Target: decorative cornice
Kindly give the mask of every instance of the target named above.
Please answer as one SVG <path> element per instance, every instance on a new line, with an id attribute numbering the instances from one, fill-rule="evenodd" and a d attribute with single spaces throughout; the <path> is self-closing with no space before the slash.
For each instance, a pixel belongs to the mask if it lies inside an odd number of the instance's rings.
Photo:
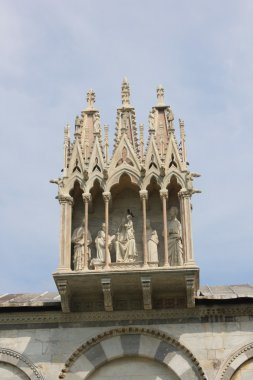
<path id="1" fill-rule="evenodd" d="M 105 323 L 118 321 L 123 324 L 129 320 L 138 322 L 139 320 L 146 321 L 155 322 L 158 320 L 168 323 L 168 319 L 170 319 L 170 323 L 177 323 L 180 318 L 180 321 L 189 319 L 189 323 L 203 322 L 208 323 L 229 321 L 232 317 L 249 316 L 253 316 L 253 306 L 243 305 L 242 306 L 210 307 L 199 307 L 191 308 L 173 309 L 124 311 L 105 312 L 105 311 L 64 313 L 60 311 L 46 311 L 8 312 L 0 314 L 0 325 L 6 325 L 17 324 L 21 325 L 30 324 L 34 324 L 34 328 L 36 328 L 36 324 L 59 323 L 76 323 L 105 322 Z M 199 318 L 199 322 L 195 320 Z"/>

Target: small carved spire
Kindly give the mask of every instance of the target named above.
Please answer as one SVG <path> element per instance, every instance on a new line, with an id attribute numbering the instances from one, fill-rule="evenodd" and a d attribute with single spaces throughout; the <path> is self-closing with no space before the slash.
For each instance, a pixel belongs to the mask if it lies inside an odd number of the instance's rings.
<path id="1" fill-rule="evenodd" d="M 90 89 L 87 93 L 87 106 L 86 110 L 94 110 L 95 97 L 95 93 L 94 90 Z"/>
<path id="2" fill-rule="evenodd" d="M 159 85 L 157 88 L 157 106 L 165 106 L 164 97 L 164 89 L 162 85 Z"/>
<path id="3" fill-rule="evenodd" d="M 68 123 L 64 129 L 64 163 L 63 176 L 64 178 L 67 174 L 68 157 L 70 141 L 70 127 Z"/>
<path id="4" fill-rule="evenodd" d="M 108 155 L 109 143 L 109 139 L 108 137 L 109 133 L 109 129 L 108 125 L 105 125 L 104 128 L 104 134 L 105 138 L 104 138 L 105 154 L 105 159 L 106 163 L 108 163 L 108 159 L 109 159 Z"/>
<path id="5" fill-rule="evenodd" d="M 179 120 L 180 134 L 181 144 L 182 152 L 182 156 L 183 162 L 186 162 L 187 158 L 185 142 L 185 134 L 184 121 L 180 119 Z"/>
<path id="6" fill-rule="evenodd" d="M 84 140 L 85 145 L 84 154 L 85 158 L 85 162 L 87 162 L 89 153 L 89 141 L 88 137 L 89 131 L 88 127 L 85 127 L 85 142 Z"/>
<path id="7" fill-rule="evenodd" d="M 121 91 L 122 103 L 123 107 L 127 107 L 130 106 L 130 89 L 128 80 L 126 77 L 123 79 Z"/>
<path id="8" fill-rule="evenodd" d="M 140 151 L 141 161 L 145 160 L 144 159 L 144 125 L 142 124 L 139 125 L 140 137 Z"/>

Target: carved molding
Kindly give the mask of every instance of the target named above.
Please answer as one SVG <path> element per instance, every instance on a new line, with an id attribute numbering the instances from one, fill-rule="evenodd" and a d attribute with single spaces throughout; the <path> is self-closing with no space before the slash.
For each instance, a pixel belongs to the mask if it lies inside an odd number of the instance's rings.
<path id="1" fill-rule="evenodd" d="M 151 278 L 147 277 L 141 277 L 141 281 L 143 296 L 143 304 L 144 310 L 148 310 L 152 309 L 152 303 L 151 286 Z"/>
<path id="2" fill-rule="evenodd" d="M 91 194 L 89 193 L 83 193 L 82 196 L 83 200 L 85 203 L 89 203 L 91 200 Z"/>
<path id="3" fill-rule="evenodd" d="M 109 202 L 111 198 L 111 193 L 109 192 L 103 192 L 102 196 L 103 194 L 103 198 L 105 202 Z"/>
<path id="4" fill-rule="evenodd" d="M 113 311 L 113 306 L 111 290 L 111 279 L 109 278 L 103 278 L 105 279 L 101 279 L 101 283 L 104 296 L 104 305 L 105 311 Z"/>
<path id="5" fill-rule="evenodd" d="M 43 376 L 41 374 L 35 365 L 29 358 L 22 354 L 16 351 L 12 350 L 8 348 L 4 348 L 0 347 L 0 362 L 10 363 L 12 365 L 18 368 L 30 378 L 28 379 L 35 380 L 44 380 Z M 29 372 L 28 373 L 27 368 L 30 368 Z"/>
<path id="6" fill-rule="evenodd" d="M 199 318 L 199 324 L 202 318 L 204 323 L 220 322 L 224 322 L 228 319 L 231 320 L 231 318 L 245 316 L 253 316 L 253 306 L 244 305 L 240 306 L 228 306 L 224 307 L 212 306 L 208 307 L 182 308 L 177 308 L 153 310 L 153 309 L 148 312 L 144 310 L 103 312 L 104 311 L 90 312 L 63 313 L 60 311 L 48 311 L 24 312 L 0 313 L 0 325 L 7 325 L 16 324 L 20 325 L 29 324 L 34 324 L 34 328 L 36 328 L 36 324 L 57 322 L 55 323 L 82 323 L 96 321 L 94 322 L 123 321 L 129 320 L 134 321 L 149 321 L 164 320 L 164 324 L 170 319 L 170 323 L 177 323 L 178 320 L 187 319 Z"/>
<path id="7" fill-rule="evenodd" d="M 237 350 L 231 355 L 229 357 L 221 367 L 217 374 L 215 379 L 218 380 L 230 380 L 233 375 L 242 364 L 249 360 L 253 358 L 253 342 L 251 342 L 241 347 Z"/>
<path id="8" fill-rule="evenodd" d="M 204 380 L 208 380 L 197 358 L 193 355 L 191 351 L 187 349 L 184 345 L 164 332 L 156 329 L 135 327 L 123 327 L 121 328 L 117 328 L 110 330 L 108 330 L 92 338 L 77 348 L 73 354 L 69 358 L 65 363 L 64 368 L 60 371 L 59 379 L 65 379 L 67 374 L 72 366 L 77 360 L 81 355 L 85 355 L 86 352 L 103 341 L 112 338 L 116 336 L 129 335 L 142 335 L 151 337 L 166 343 L 174 348 L 178 352 L 185 356 L 190 364 L 189 369 L 192 367 L 196 370 L 199 379 Z M 155 361 L 158 359 L 154 357 Z M 136 354 L 138 357 L 138 352 Z"/>
<path id="9" fill-rule="evenodd" d="M 73 198 L 71 196 L 67 195 L 59 195 L 58 198 L 60 204 L 68 204 L 72 206 L 73 204 Z"/>
<path id="10" fill-rule="evenodd" d="M 160 196 L 161 198 L 165 198 L 168 199 L 168 190 L 166 189 L 161 189 L 160 192 Z"/>
<path id="11" fill-rule="evenodd" d="M 57 281 L 57 287 L 59 291 L 61 298 L 62 311 L 65 313 L 71 312 L 70 311 L 70 294 L 68 286 L 67 280 L 61 280 Z"/>
<path id="12" fill-rule="evenodd" d="M 185 276 L 186 287 L 187 299 L 187 307 L 191 308 L 194 307 L 195 307 L 195 277 L 193 276 Z"/>
<path id="13" fill-rule="evenodd" d="M 140 190 L 139 192 L 141 200 L 145 199 L 146 201 L 148 198 L 148 191 L 146 190 Z"/>
<path id="14" fill-rule="evenodd" d="M 187 189 L 183 188 L 178 192 L 179 199 L 180 198 L 190 198 L 191 196 L 191 195 L 188 191 Z"/>

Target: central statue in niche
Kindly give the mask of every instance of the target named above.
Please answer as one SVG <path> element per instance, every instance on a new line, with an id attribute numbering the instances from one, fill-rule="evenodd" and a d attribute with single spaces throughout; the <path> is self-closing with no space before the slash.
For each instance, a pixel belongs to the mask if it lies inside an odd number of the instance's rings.
<path id="1" fill-rule="evenodd" d="M 132 218 L 134 216 L 129 211 L 127 216 L 123 218 L 116 235 L 115 245 L 116 257 L 116 262 L 134 262 L 137 256 L 138 256 L 136 247 L 135 234 Z"/>

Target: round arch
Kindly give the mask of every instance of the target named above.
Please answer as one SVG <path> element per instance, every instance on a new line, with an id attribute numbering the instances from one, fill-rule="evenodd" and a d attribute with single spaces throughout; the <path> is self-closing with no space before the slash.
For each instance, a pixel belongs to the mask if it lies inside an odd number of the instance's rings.
<path id="1" fill-rule="evenodd" d="M 237 370 L 245 363 L 251 359 L 253 359 L 253 342 L 251 342 L 247 344 L 234 351 L 232 355 L 230 355 L 228 359 L 224 362 L 217 374 L 216 379 L 217 380 L 230 380 Z"/>
<path id="2" fill-rule="evenodd" d="M 103 365 L 113 360 L 125 357 L 140 357 L 153 360 L 164 365 L 174 372 L 176 376 L 183 380 L 207 379 L 198 361 L 188 349 L 175 339 L 163 332 L 153 329 L 134 327 L 124 327 L 110 330 L 98 335 L 81 345 L 69 358 L 66 362 L 58 378 L 67 380 L 74 379 L 86 379 L 97 369 Z"/>
<path id="3" fill-rule="evenodd" d="M 4 348 L 0 348 L 0 362 L 7 363 L 14 367 L 19 369 L 21 373 L 25 374 L 30 380 L 44 380 L 43 376 L 41 374 L 35 365 L 29 358 L 22 354 L 16 351 L 10 349 Z"/>

